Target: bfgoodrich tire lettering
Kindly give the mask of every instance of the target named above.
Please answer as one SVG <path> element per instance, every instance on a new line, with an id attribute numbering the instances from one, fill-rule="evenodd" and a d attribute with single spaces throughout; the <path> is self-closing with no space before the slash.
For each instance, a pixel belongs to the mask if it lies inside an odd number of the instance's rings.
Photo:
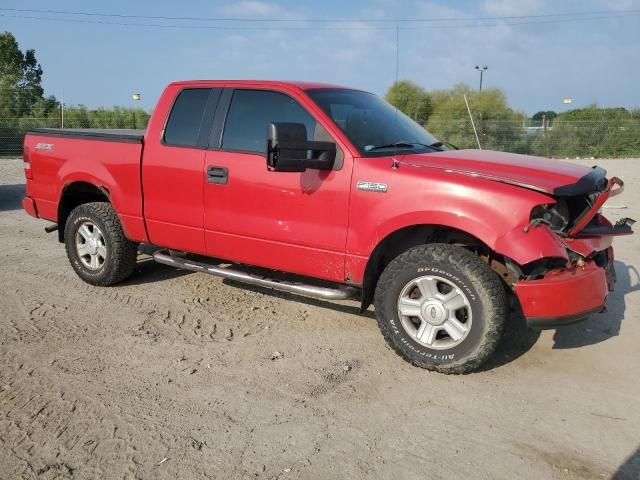
<path id="1" fill-rule="evenodd" d="M 466 373 L 477 369 L 494 351 L 500 339 L 508 312 L 505 290 L 498 276 L 473 253 L 461 247 L 445 244 L 431 244 L 414 247 L 395 258 L 384 270 L 378 281 L 374 300 L 377 320 L 382 333 L 389 346 L 407 361 L 419 367 L 446 373 Z M 459 342 L 451 342 L 451 348 L 443 347 L 431 348 L 420 342 L 405 327 L 399 313 L 399 297 L 404 288 L 421 278 L 440 278 L 444 285 L 452 285 L 462 294 L 466 301 L 461 313 L 468 315 L 469 329 Z M 416 301 L 423 305 L 429 298 L 420 296 Z"/>
<path id="2" fill-rule="evenodd" d="M 137 257 L 137 245 L 126 238 L 119 219 L 111 204 L 104 202 L 93 202 L 78 206 L 70 214 L 65 225 L 65 246 L 68 258 L 74 270 L 82 280 L 93 285 L 108 286 L 126 279 L 132 272 L 135 266 Z M 78 246 L 79 230 L 88 225 L 93 225 L 99 230 L 104 246 L 101 261 L 93 268 L 80 258 L 80 252 Z"/>

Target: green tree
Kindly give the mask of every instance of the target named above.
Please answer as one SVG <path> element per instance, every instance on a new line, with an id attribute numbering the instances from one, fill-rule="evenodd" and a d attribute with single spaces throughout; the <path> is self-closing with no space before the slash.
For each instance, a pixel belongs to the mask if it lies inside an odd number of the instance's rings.
<path id="1" fill-rule="evenodd" d="M 638 155 L 640 151 L 640 120 L 635 113 L 624 108 L 599 108 L 596 103 L 587 107 L 560 113 L 556 119 L 550 132 L 551 152 L 554 157 L 591 157 L 600 158 Z"/>
<path id="2" fill-rule="evenodd" d="M 82 105 L 77 106 L 65 108 L 64 113 L 64 117 L 65 128 L 91 128 L 90 113 L 86 106 Z"/>
<path id="3" fill-rule="evenodd" d="M 426 126 L 429 131 L 441 140 L 449 142 L 461 148 L 478 148 L 473 128 L 464 99 L 466 94 L 472 114 L 476 129 L 481 140 L 483 148 L 523 153 L 527 152 L 527 140 L 523 126 L 526 116 L 511 109 L 507 104 L 505 95 L 498 89 L 487 89 L 480 93 L 465 84 L 459 84 L 448 90 L 437 90 L 430 93 L 433 101 L 434 109 Z"/>
<path id="4" fill-rule="evenodd" d="M 25 132 L 30 128 L 45 127 L 61 127 L 60 104 L 54 96 L 45 97 L 41 84 L 43 71 L 37 61 L 34 50 L 21 51 L 15 38 L 10 32 L 0 33 L 0 155 L 19 155 L 22 149 L 22 144 Z M 145 128 L 151 114 L 141 109 L 119 107 L 90 109 L 83 105 L 65 107 L 65 128 Z"/>
<path id="5" fill-rule="evenodd" d="M 411 118 L 422 125 L 426 124 L 433 110 L 431 98 L 425 89 L 408 80 L 402 80 L 396 82 L 390 87 L 385 96 L 386 100 Z"/>
<path id="6" fill-rule="evenodd" d="M 43 90 L 41 84 L 43 70 L 37 61 L 34 49 L 28 49 L 23 54 L 15 38 L 10 32 L 5 32 L 0 35 L 0 117 L 5 118 L 22 116 L 30 113 L 32 109 L 39 101 L 43 100 Z"/>
<path id="7" fill-rule="evenodd" d="M 49 96 L 38 100 L 33 106 L 30 113 L 30 117 L 38 119 L 50 118 L 53 117 L 58 118 L 60 114 L 60 104 L 54 96 Z"/>
<path id="8" fill-rule="evenodd" d="M 542 126 L 542 120 L 544 119 L 550 124 L 558 116 L 557 112 L 553 111 L 539 111 L 534 114 L 531 118 L 533 121 L 533 125 L 538 126 Z"/>

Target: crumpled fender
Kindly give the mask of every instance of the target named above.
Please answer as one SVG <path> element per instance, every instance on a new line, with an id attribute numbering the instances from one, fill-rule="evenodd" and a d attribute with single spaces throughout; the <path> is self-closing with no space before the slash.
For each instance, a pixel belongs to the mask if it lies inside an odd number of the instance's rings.
<path id="1" fill-rule="evenodd" d="M 351 195 L 349 229 L 346 247 L 346 277 L 355 283 L 360 283 L 375 248 L 396 232 L 408 227 L 430 225 L 447 227 L 463 231 L 477 238 L 492 250 L 522 265 L 545 257 L 568 258 L 566 249 L 560 238 L 545 225 L 529 226 L 531 210 L 538 205 L 554 203 L 554 198 L 546 194 L 511 185 L 482 178 L 453 173 L 440 169 L 414 168 L 407 166 L 392 170 L 377 158 L 359 158 L 354 167 L 353 178 L 388 184 L 387 194 L 354 189 Z"/>
<path id="2" fill-rule="evenodd" d="M 510 258 L 517 263 L 521 265 L 543 258 L 553 257 L 568 260 L 568 256 L 566 247 L 561 238 L 556 234 L 546 225 L 538 225 L 534 226 L 528 225 L 525 227 L 518 227 L 511 230 L 497 239 L 494 248 L 496 252 Z"/>

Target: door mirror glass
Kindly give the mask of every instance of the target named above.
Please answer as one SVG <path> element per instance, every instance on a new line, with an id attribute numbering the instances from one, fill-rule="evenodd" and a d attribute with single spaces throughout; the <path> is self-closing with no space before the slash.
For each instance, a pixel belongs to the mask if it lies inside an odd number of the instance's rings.
<path id="1" fill-rule="evenodd" d="M 333 169 L 336 156 L 336 145 L 332 142 L 307 140 L 307 132 L 306 127 L 303 123 L 275 122 L 269 125 L 267 139 L 267 152 L 266 156 L 267 166 L 270 171 L 283 172 L 303 172 L 307 169 L 329 170 Z"/>

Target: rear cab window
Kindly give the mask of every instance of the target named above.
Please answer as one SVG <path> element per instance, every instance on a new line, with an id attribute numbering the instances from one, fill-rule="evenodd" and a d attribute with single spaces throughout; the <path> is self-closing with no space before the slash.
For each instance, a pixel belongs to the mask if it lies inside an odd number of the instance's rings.
<path id="1" fill-rule="evenodd" d="M 206 147 L 202 140 L 210 127 L 209 116 L 205 113 L 211 109 L 210 105 L 213 100 L 217 101 L 220 94 L 220 89 L 202 88 L 189 88 L 181 91 L 176 98 L 166 124 L 162 143 L 172 146 L 202 148 Z"/>

